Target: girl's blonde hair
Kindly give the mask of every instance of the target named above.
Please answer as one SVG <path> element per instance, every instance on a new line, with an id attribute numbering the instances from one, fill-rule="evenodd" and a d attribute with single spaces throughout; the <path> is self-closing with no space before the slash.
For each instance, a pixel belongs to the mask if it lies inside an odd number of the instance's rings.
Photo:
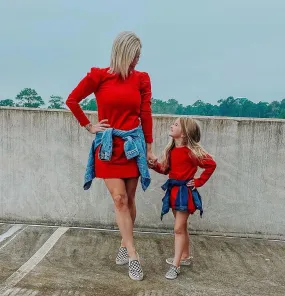
<path id="1" fill-rule="evenodd" d="M 190 157 L 194 157 L 200 161 L 204 158 L 210 156 L 210 154 L 199 144 L 201 137 L 201 133 L 200 128 L 198 124 L 194 119 L 186 117 L 179 117 L 179 120 L 181 125 L 182 133 L 184 136 L 184 140 L 183 145 L 189 148 L 191 152 L 190 153 Z M 164 151 L 162 158 L 162 165 L 165 170 L 169 170 L 169 158 L 170 152 L 175 146 L 175 140 L 171 139 Z"/>
<path id="2" fill-rule="evenodd" d="M 128 75 L 130 66 L 136 57 L 140 55 L 142 45 L 140 40 L 136 34 L 128 31 L 124 31 L 119 34 L 115 39 L 113 43 L 111 56 L 110 67 L 110 73 L 114 73 L 119 74 L 124 80 Z"/>

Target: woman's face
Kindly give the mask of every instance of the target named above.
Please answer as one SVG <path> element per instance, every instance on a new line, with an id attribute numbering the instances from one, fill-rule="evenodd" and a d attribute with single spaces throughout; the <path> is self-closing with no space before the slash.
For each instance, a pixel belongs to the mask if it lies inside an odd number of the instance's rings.
<path id="1" fill-rule="evenodd" d="M 135 68 L 139 61 L 140 57 L 140 52 L 137 54 L 136 55 L 133 61 L 130 66 L 130 68 L 131 70 Z"/>

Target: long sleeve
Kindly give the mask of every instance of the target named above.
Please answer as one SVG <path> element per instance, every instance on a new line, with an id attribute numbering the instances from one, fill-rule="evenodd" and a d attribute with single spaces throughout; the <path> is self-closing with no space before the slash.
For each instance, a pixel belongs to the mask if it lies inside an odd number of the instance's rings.
<path id="1" fill-rule="evenodd" d="M 90 121 L 83 111 L 79 103 L 88 96 L 92 93 L 96 91 L 97 88 L 100 81 L 100 69 L 98 68 L 91 68 L 91 70 L 79 83 L 73 90 L 68 97 L 66 101 L 66 104 L 69 108 L 80 124 L 82 126 L 84 126 L 91 122 Z"/>
<path id="2" fill-rule="evenodd" d="M 169 169 L 165 170 L 167 169 L 164 169 L 161 163 L 157 162 L 156 164 L 152 169 L 158 173 L 166 175 L 169 173 Z"/>
<path id="3" fill-rule="evenodd" d="M 140 86 L 141 100 L 141 110 L 140 115 L 142 127 L 144 134 L 146 143 L 152 143 L 153 141 L 153 136 L 152 132 L 153 124 L 152 115 L 151 104 L 151 100 L 152 94 L 150 77 L 149 77 L 148 73 L 142 71 L 141 76 Z"/>
<path id="4" fill-rule="evenodd" d="M 216 163 L 212 157 L 208 155 L 209 156 L 205 157 L 202 161 L 199 161 L 198 166 L 204 169 L 199 178 L 196 178 L 194 179 L 195 187 L 198 187 L 196 188 L 203 186 L 209 179 L 215 170 L 216 168 Z"/>

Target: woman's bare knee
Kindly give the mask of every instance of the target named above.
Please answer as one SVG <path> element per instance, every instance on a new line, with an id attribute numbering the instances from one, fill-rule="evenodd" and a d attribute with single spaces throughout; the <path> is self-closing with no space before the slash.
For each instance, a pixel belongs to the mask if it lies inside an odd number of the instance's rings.
<path id="1" fill-rule="evenodd" d="M 120 211 L 122 211 L 128 209 L 128 200 L 125 183 L 123 179 L 104 179 L 105 183 L 113 199 L 115 208 Z"/>
<path id="2" fill-rule="evenodd" d="M 113 197 L 114 204 L 116 209 L 120 211 L 123 211 L 128 209 L 128 199 L 126 194 L 114 194 Z"/>

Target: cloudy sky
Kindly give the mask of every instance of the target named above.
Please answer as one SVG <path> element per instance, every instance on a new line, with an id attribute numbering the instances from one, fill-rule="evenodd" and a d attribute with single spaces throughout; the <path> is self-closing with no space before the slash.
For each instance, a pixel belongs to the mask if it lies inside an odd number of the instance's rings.
<path id="1" fill-rule="evenodd" d="M 246 97 L 255 102 L 285 99 L 285 0 L 201 0 L 197 1 L 183 0 L 110 0 L 106 1 L 92 0 L 51 0 L 47 1 L 31 0 L 0 1 L 0 99 L 14 98 L 20 90 L 26 87 L 34 88 L 47 103 L 50 95 L 60 95 L 65 98 L 92 66 L 104 67 L 108 65 L 113 38 L 122 30 L 133 30 L 142 38 L 143 50 L 138 70 L 148 71 L 151 77 L 154 97 L 165 100 L 173 98 L 186 105 L 191 104 L 198 99 L 212 103 L 229 96 Z"/>

